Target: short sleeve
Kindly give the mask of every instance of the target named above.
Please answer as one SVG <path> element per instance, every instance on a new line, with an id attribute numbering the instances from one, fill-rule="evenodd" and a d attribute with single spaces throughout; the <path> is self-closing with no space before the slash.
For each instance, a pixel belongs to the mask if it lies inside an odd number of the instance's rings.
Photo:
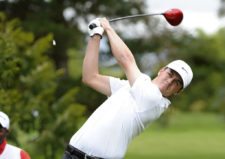
<path id="1" fill-rule="evenodd" d="M 22 149 L 20 153 L 21 159 L 30 159 L 30 157 L 28 153 L 23 150 Z"/>
<path id="2" fill-rule="evenodd" d="M 125 86 L 128 86 L 129 84 L 127 80 L 122 80 L 118 78 L 112 77 L 108 78 L 110 79 L 110 85 L 111 93 L 113 94 L 121 88 Z"/>
<path id="3" fill-rule="evenodd" d="M 153 89 L 150 87 L 152 87 L 152 83 L 150 77 L 142 73 L 135 81 L 131 89 L 131 93 L 135 98 L 137 101 L 139 97 L 141 97 L 147 93 L 149 89 Z"/>

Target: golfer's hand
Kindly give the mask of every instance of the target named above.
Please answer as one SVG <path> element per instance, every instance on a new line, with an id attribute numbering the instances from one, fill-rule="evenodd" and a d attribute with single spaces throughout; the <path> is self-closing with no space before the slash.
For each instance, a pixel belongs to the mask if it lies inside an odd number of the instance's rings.
<path id="1" fill-rule="evenodd" d="M 111 30 L 112 28 L 109 22 L 106 18 L 101 18 L 100 21 L 100 23 L 102 27 L 105 31 Z"/>
<path id="2" fill-rule="evenodd" d="M 101 18 L 97 18 L 93 20 L 89 23 L 88 28 L 89 36 L 93 37 L 95 35 L 99 35 L 102 39 L 102 37 L 104 30 L 101 26 L 100 19 Z M 93 26 L 95 27 L 90 27 Z"/>

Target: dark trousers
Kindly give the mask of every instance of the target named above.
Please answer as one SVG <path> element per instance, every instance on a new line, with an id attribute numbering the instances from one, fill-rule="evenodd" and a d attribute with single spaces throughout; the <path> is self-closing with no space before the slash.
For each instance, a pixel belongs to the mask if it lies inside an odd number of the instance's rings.
<path id="1" fill-rule="evenodd" d="M 77 149 L 71 145 L 68 145 L 65 151 L 62 159 L 104 159 L 102 158 L 92 156 L 90 156 L 81 151 Z"/>
<path id="2" fill-rule="evenodd" d="M 74 156 L 73 156 L 69 153 L 66 151 L 65 151 L 62 159 L 80 159 L 78 157 Z"/>

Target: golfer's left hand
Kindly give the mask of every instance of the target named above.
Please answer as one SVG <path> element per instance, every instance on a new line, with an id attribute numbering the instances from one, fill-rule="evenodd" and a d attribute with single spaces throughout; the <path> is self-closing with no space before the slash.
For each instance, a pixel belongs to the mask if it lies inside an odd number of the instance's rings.
<path id="1" fill-rule="evenodd" d="M 104 30 L 101 26 L 100 19 L 101 18 L 97 18 L 93 20 L 89 23 L 88 28 L 89 35 L 92 37 L 95 35 L 99 35 L 102 39 L 102 37 Z M 89 26 L 92 25 L 96 27 L 92 28 Z"/>

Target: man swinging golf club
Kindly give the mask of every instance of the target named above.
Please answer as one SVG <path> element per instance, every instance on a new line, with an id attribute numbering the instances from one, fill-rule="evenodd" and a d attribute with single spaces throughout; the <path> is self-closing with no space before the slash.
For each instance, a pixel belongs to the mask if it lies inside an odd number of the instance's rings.
<path id="1" fill-rule="evenodd" d="M 107 19 L 103 18 L 98 18 L 90 22 L 90 24 L 95 24 L 96 28 L 89 29 L 90 39 L 89 39 L 83 64 L 83 82 L 92 88 L 105 95 L 108 96 L 107 100 L 102 104 L 95 111 L 84 124 L 72 137 L 65 151 L 63 159 L 98 159 L 102 158 L 107 159 L 120 159 L 124 157 L 129 143 L 132 139 L 143 131 L 149 124 L 160 116 L 168 107 L 170 103 L 168 98 L 176 94 L 189 85 L 192 79 L 193 75 L 192 71 L 188 64 L 181 60 L 175 60 L 159 70 L 158 75 L 153 79 L 141 72 L 137 66 L 133 54 L 116 33 L 110 25 Z M 123 80 L 113 77 L 99 74 L 98 66 L 99 50 L 100 41 L 104 31 L 108 37 L 113 55 L 124 72 L 128 80 Z"/>

